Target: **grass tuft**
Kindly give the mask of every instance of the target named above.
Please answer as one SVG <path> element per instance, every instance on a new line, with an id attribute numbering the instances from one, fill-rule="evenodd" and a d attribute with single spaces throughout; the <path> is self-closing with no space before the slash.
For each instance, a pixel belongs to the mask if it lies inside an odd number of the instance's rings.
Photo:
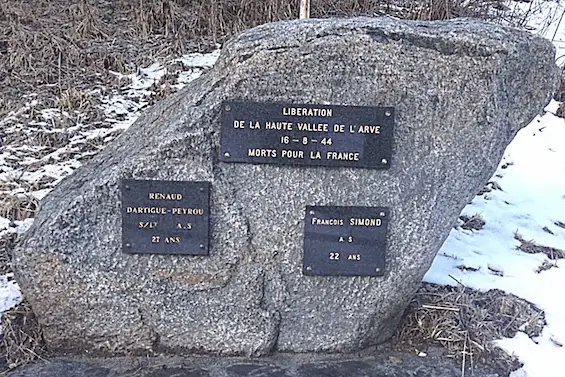
<path id="1" fill-rule="evenodd" d="M 555 248 L 537 244 L 534 240 L 525 240 L 519 233 L 515 233 L 514 238 L 520 242 L 520 245 L 516 248 L 526 253 L 532 254 L 541 253 L 545 254 L 549 259 L 554 260 L 565 258 L 565 251 Z"/>
<path id="2" fill-rule="evenodd" d="M 21 235 L 19 236 L 14 232 L 2 232 L 0 236 L 0 274 L 4 275 L 12 272 L 12 260 L 11 262 L 13 248 L 17 242 L 21 239 Z"/>
<path id="3" fill-rule="evenodd" d="M 34 196 L 23 194 L 16 194 L 14 195 L 3 195 L 3 197 L 0 201 L 0 216 L 7 218 L 13 221 L 22 220 L 34 217 L 39 206 L 39 202 Z"/>
<path id="4" fill-rule="evenodd" d="M 544 260 L 542 264 L 536 269 L 536 273 L 540 273 L 548 270 L 555 267 L 558 267 L 556 263 L 554 262 L 549 262 L 548 260 Z"/>
<path id="5" fill-rule="evenodd" d="M 463 215 L 458 218 L 463 221 L 461 228 L 467 230 L 478 230 L 483 229 L 486 223 L 481 214 L 475 214 L 471 216 Z"/>
<path id="6" fill-rule="evenodd" d="M 44 353 L 45 349 L 41 330 L 38 322 L 28 302 L 24 301 L 15 307 L 3 313 L 2 318 L 2 325 L 4 337 L 3 341 L 6 353 L 7 367 L 13 369 L 26 364 L 37 359 Z"/>
<path id="7" fill-rule="evenodd" d="M 545 324 L 544 313 L 529 302 L 498 290 L 483 292 L 468 289 L 462 286 L 456 287 L 441 286 L 424 283 L 408 307 L 395 337 L 395 345 L 400 348 L 408 347 L 423 350 L 428 345 L 436 344 L 445 348 L 449 356 L 458 360 L 466 370 L 472 370 L 472 365 L 478 362 L 496 364 L 496 368 L 507 373 L 520 367 L 520 363 L 493 344 L 494 340 L 513 337 L 518 331 L 523 331 L 530 337 L 539 336 Z"/>

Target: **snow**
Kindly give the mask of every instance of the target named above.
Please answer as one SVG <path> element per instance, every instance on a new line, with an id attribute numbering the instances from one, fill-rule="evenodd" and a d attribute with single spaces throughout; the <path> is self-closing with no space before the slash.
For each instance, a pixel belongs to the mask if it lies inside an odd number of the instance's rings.
<path id="1" fill-rule="evenodd" d="M 545 112 L 520 131 L 507 149 L 501 162 L 487 186 L 491 190 L 478 196 L 462 211 L 462 215 L 480 215 L 486 222 L 481 230 L 465 230 L 459 227 L 452 230 L 425 277 L 425 281 L 445 285 L 462 284 L 467 287 L 480 290 L 499 289 L 528 300 L 544 311 L 547 323 L 539 337 L 531 340 L 524 332 L 518 332 L 514 338 L 497 340 L 498 346 L 518 357 L 524 366 L 513 373 L 512 377 L 555 377 L 565 375 L 565 298 L 562 292 L 565 287 L 565 259 L 551 261 L 546 254 L 528 254 L 517 249 L 520 243 L 518 236 L 544 246 L 565 250 L 565 120 L 555 116 L 559 103 L 551 102 Z M 60 181 L 82 165 L 81 159 L 93 155 L 130 126 L 149 103 L 154 91 L 163 87 L 162 79 L 171 72 L 168 65 L 175 63 L 183 66 L 171 88 L 177 91 L 212 67 L 220 54 L 218 49 L 210 54 L 189 54 L 162 64 L 155 63 L 132 74 L 113 73 L 125 82 L 123 87 L 108 93 L 102 90 L 94 90 L 91 94 L 99 97 L 105 119 L 96 127 L 81 123 L 79 114 L 76 124 L 63 130 L 55 127 L 56 120 L 65 115 L 58 109 L 44 108 L 35 95 L 27 95 L 28 103 L 0 120 L 0 127 L 6 135 L 34 136 L 38 133 L 45 135 L 66 132 L 69 136 L 68 144 L 55 149 L 42 145 L 29 145 L 25 142 L 15 142 L 0 148 L 0 194 L 7 198 L 21 198 L 27 196 L 40 200 Z M 525 28 L 552 41 L 556 47 L 556 60 L 561 65 L 565 64 L 565 7 L 560 1 L 534 0 L 530 2 L 507 2 L 509 13 L 522 15 L 526 21 Z M 0 276 L 0 313 L 21 302 L 21 293 L 10 272 Z M 0 236 L 10 232 L 24 233 L 32 225 L 33 219 L 13 221 L 0 216 Z M 95 149 L 84 151 L 81 146 L 101 140 Z M 51 183 L 39 187 L 38 183 L 47 178 Z M 40 114 L 40 119 L 31 121 L 32 114 Z"/>
<path id="2" fill-rule="evenodd" d="M 20 289 L 13 277 L 13 273 L 9 273 L 0 277 L 0 312 L 3 312 L 13 307 L 21 302 L 21 294 Z"/>
<path id="3" fill-rule="evenodd" d="M 10 224 L 10 220 L 6 219 L 8 218 L 0 217 L 0 231 L 8 229 L 8 228 Z"/>
<path id="4" fill-rule="evenodd" d="M 185 55 L 178 59 L 173 61 L 178 61 L 182 62 L 185 66 L 203 68 L 207 68 L 211 66 L 215 63 L 218 58 L 220 54 L 220 49 L 217 49 L 212 52 L 208 54 L 194 53 Z"/>

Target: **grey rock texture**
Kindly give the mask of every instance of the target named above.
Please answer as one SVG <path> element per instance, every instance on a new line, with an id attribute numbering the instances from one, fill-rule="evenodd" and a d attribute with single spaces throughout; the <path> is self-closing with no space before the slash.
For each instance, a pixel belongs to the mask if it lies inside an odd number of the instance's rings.
<path id="1" fill-rule="evenodd" d="M 491 176 L 509 142 L 548 102 L 558 77 L 551 43 L 521 31 L 475 21 L 425 22 L 394 21 L 385 17 L 281 22 L 254 28 L 227 42 L 215 68 L 180 92 L 149 109 L 130 129 L 60 185 L 42 202 L 41 210 L 24 243 L 13 253 L 17 279 L 44 329 L 45 342 L 52 351 L 115 354 L 157 352 L 261 355 L 274 351 L 344 352 L 383 342 L 393 334 L 403 311 L 463 207 Z M 221 100 L 375 106 L 395 106 L 394 161 L 390 171 L 218 163 Z M 212 181 L 212 233 L 210 257 L 200 257 L 122 254 L 119 182 L 122 178 Z M 305 205 L 388 206 L 392 212 L 388 235 L 387 270 L 383 277 L 304 277 L 301 270 Z"/>

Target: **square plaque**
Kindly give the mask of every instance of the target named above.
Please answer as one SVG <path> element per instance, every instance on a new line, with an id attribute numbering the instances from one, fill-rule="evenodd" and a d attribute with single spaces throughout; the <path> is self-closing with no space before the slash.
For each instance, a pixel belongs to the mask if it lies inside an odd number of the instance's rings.
<path id="1" fill-rule="evenodd" d="M 210 182 L 159 181 L 155 180 L 136 180 L 124 179 L 121 187 L 122 201 L 122 250 L 127 253 L 209 255 L 209 230 L 210 208 L 209 202 Z"/>
<path id="2" fill-rule="evenodd" d="M 228 163 L 235 162 L 240 163 L 340 167 L 382 169 L 388 169 L 391 164 L 393 145 L 394 107 L 373 107 L 330 105 L 266 103 L 243 102 L 223 102 L 222 107 L 222 129 L 219 161 Z"/>
<path id="3" fill-rule="evenodd" d="M 384 274 L 387 229 L 390 213 L 387 207 L 362 207 L 354 206 L 350 207 L 328 206 L 306 206 L 306 220 L 305 218 L 303 273 L 307 275 L 348 276 L 380 276 Z"/>

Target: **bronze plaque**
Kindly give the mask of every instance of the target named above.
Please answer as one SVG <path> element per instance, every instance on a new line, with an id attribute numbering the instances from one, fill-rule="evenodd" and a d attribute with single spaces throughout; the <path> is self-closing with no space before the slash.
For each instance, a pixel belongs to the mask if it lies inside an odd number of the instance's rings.
<path id="1" fill-rule="evenodd" d="M 210 210 L 209 200 L 210 182 L 159 181 L 155 180 L 136 180 L 124 179 L 121 186 L 122 202 L 122 250 L 127 253 L 209 255 L 209 226 Z"/>
<path id="2" fill-rule="evenodd" d="M 351 276 L 380 276 L 384 274 L 385 266 L 385 256 L 387 236 L 387 229 L 390 213 L 387 207 L 350 207 L 328 206 L 307 206 L 305 223 L 303 271 L 304 275 Z"/>
<path id="3" fill-rule="evenodd" d="M 323 105 L 310 105 L 242 102 L 224 102 L 222 106 L 222 129 L 220 151 L 220 161 L 259 164 L 295 165 L 386 169 L 390 167 L 392 154 L 394 115 L 394 107 L 374 107 Z"/>

